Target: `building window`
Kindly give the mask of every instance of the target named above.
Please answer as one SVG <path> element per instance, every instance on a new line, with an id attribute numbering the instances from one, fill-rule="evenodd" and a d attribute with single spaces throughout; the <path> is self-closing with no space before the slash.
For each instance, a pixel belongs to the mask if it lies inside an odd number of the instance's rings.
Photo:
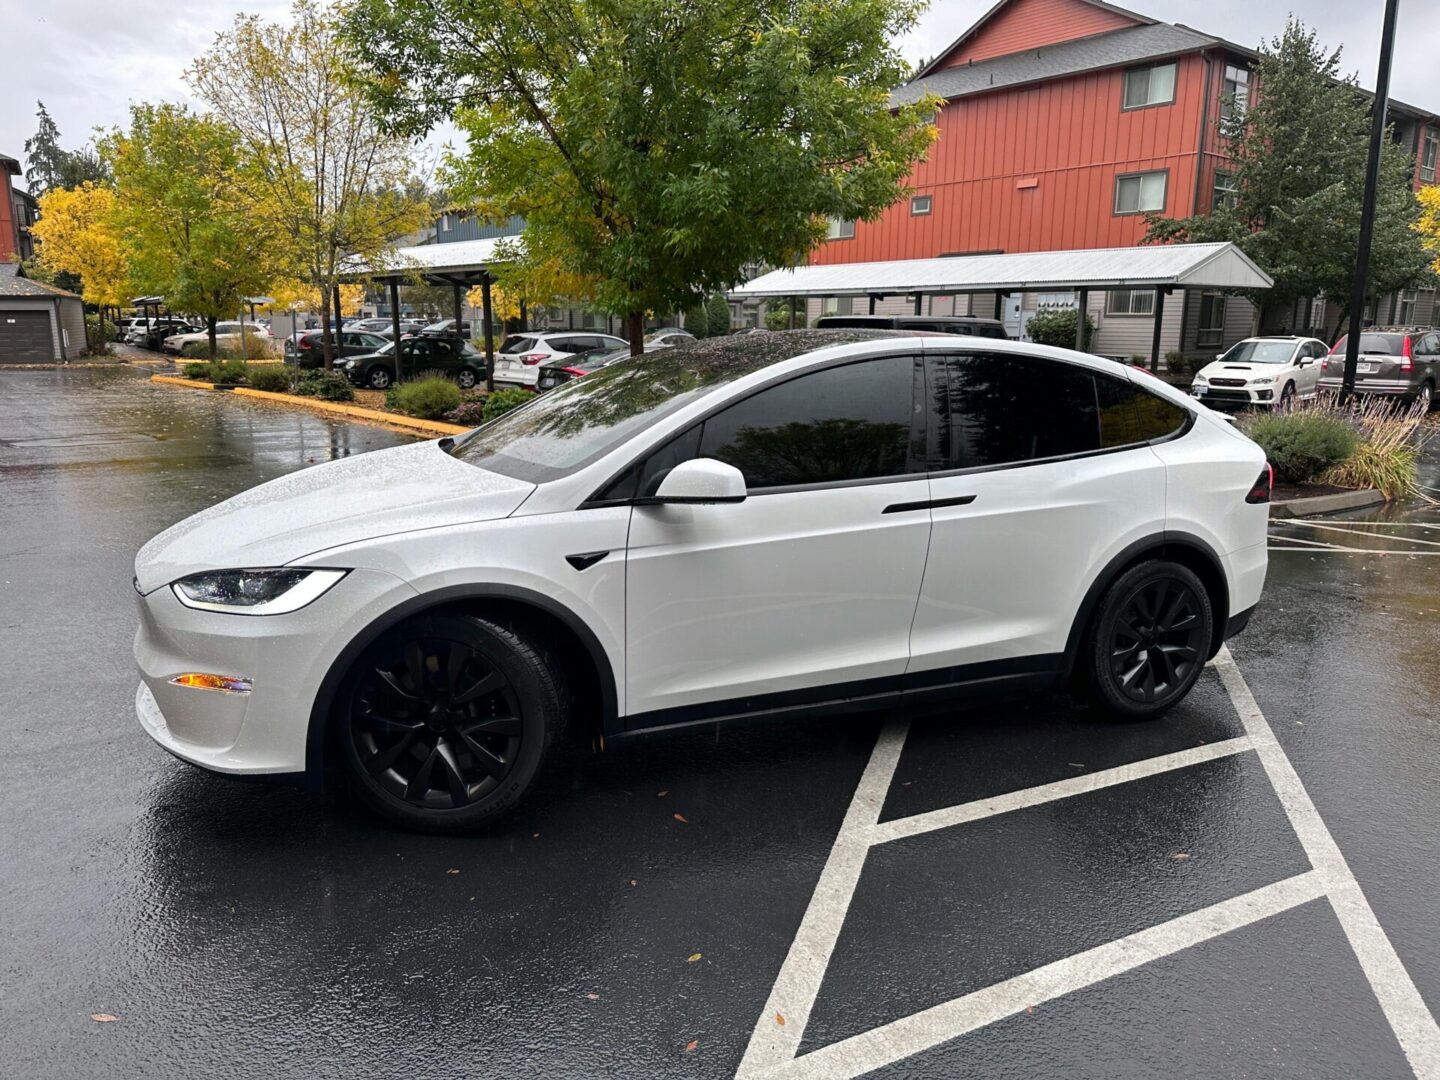
<path id="1" fill-rule="evenodd" d="M 1212 212 L 1224 209 L 1234 209 L 1238 199 L 1238 184 L 1234 174 L 1221 170 L 1216 170 L 1214 177 L 1212 196 Z"/>
<path id="2" fill-rule="evenodd" d="M 1427 129 L 1422 144 L 1420 175 L 1423 182 L 1432 183 L 1436 182 L 1437 168 L 1437 150 L 1440 150 L 1440 135 L 1433 131 Z"/>
<path id="3" fill-rule="evenodd" d="M 1153 314 L 1155 294 L 1153 290 L 1111 290 L 1107 294 L 1105 311 L 1107 315 L 1143 315 L 1147 316 Z"/>
<path id="4" fill-rule="evenodd" d="M 855 237 L 855 220 L 844 220 L 832 218 L 828 222 L 827 240 L 847 239 Z"/>
<path id="5" fill-rule="evenodd" d="M 1397 316 L 1396 321 L 1398 325 L 1413 325 L 1415 321 L 1415 315 L 1418 298 L 1418 289 L 1408 289 L 1401 292 L 1397 310 Z"/>
<path id="6" fill-rule="evenodd" d="M 1217 292 L 1206 292 L 1201 295 L 1197 341 L 1198 346 L 1218 346 L 1223 341 L 1225 317 L 1226 298 Z"/>
<path id="7" fill-rule="evenodd" d="M 1164 209 L 1168 173 L 1164 171 L 1151 172 L 1117 177 L 1113 212 L 1117 215 L 1159 211 Z"/>
<path id="8" fill-rule="evenodd" d="M 930 214 L 932 210 L 932 196 L 928 195 L 922 196 L 913 196 L 911 202 L 911 216 L 925 216 Z"/>
<path id="9" fill-rule="evenodd" d="M 1177 65 L 1172 63 L 1127 71 L 1124 78 L 1123 109 L 1131 109 L 1174 102 Z"/>
<path id="10" fill-rule="evenodd" d="M 1221 107 L 1221 118 L 1225 119 L 1243 115 L 1248 105 L 1250 72 L 1246 68 L 1226 64 L 1222 86 Z"/>
<path id="11" fill-rule="evenodd" d="M 849 315 L 853 313 L 853 298 L 849 296 L 840 297 L 823 297 L 820 311 L 822 316 L 837 315 Z"/>
<path id="12" fill-rule="evenodd" d="M 441 215 L 440 222 L 440 232 L 451 232 L 451 220 L 450 215 L 447 213 Z"/>

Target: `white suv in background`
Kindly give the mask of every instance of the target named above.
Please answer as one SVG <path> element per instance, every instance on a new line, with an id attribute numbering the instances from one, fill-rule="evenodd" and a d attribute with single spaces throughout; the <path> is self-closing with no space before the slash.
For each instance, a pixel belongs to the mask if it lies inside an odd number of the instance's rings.
<path id="1" fill-rule="evenodd" d="M 528 332 L 507 337 L 495 355 L 494 381 L 498 385 L 520 386 L 535 389 L 538 380 L 539 365 L 551 360 L 597 349 L 620 349 L 628 347 L 628 342 L 616 336 L 597 332 L 580 330 L 574 331 Z"/>
<path id="2" fill-rule="evenodd" d="M 341 458 L 261 485 L 182 521 L 146 544 L 136 557 L 138 717 L 147 734 L 176 756 L 220 773 L 321 776 L 332 762 L 371 809 L 405 826 L 452 832 L 481 827 L 517 804 L 532 786 L 567 725 L 612 744 L 659 729 L 796 709 L 879 708 L 984 688 L 1039 687 L 1082 691 L 1116 720 L 1152 720 L 1182 699 L 1225 639 L 1243 629 L 1263 590 L 1270 474 L 1262 451 L 1226 421 L 1150 375 L 1082 353 L 992 339 L 868 330 L 804 331 L 718 338 L 650 352 L 572 380 L 466 435 Z"/>
<path id="3" fill-rule="evenodd" d="M 1209 406 L 1285 406 L 1295 400 L 1309 400 L 1317 395 L 1322 361 L 1330 350 L 1321 340 L 1305 337 L 1251 337 L 1237 343 L 1196 374 L 1192 387 L 1192 394 Z"/>

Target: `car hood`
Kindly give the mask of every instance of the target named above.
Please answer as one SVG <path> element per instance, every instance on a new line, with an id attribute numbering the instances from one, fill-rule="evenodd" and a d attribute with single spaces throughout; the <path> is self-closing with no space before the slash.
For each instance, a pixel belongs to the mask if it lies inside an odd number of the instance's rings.
<path id="1" fill-rule="evenodd" d="M 327 548 L 403 532 L 507 517 L 535 490 L 533 484 L 508 478 L 460 461 L 431 441 L 348 457 L 309 468 L 260 485 L 179 522 L 150 540 L 135 557 L 136 585 L 143 594 L 187 575 L 209 569 L 276 567 Z"/>
<path id="2" fill-rule="evenodd" d="M 1198 371 L 1198 376 L 1206 378 L 1216 377 L 1227 378 L 1250 378 L 1263 375 L 1274 375 L 1290 367 L 1286 364 L 1244 363 L 1214 361 Z"/>

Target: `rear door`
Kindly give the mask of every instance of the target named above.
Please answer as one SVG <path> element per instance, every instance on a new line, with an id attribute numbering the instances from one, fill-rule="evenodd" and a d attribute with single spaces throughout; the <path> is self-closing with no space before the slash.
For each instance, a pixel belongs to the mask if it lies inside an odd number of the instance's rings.
<path id="1" fill-rule="evenodd" d="M 1166 476 L 1163 464 L 1141 439 L 1134 418 L 1135 391 L 1124 374 L 1037 356 L 936 351 L 928 363 L 942 435 L 931 448 L 932 539 L 911 640 L 910 671 L 919 685 L 1058 670 L 1081 599 L 1108 561 L 1131 541 L 1164 531 Z"/>
<path id="2" fill-rule="evenodd" d="M 908 659 L 908 638 L 931 532 L 923 457 L 922 362 L 911 354 L 826 366 L 756 392 L 705 420 L 651 455 L 630 480 L 639 496 L 651 495 L 669 468 L 696 455 L 726 461 L 746 475 L 748 497 L 738 504 L 635 506 L 631 520 L 627 560 L 627 711 L 636 727 L 842 698 L 861 699 L 895 691 Z"/>

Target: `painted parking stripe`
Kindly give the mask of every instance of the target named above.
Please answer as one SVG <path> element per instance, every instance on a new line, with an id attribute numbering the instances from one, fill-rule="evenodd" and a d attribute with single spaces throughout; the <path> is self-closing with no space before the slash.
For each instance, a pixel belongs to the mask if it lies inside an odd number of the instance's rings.
<path id="1" fill-rule="evenodd" d="M 1366 536 L 1381 539 L 1402 541 L 1408 543 L 1440 547 L 1440 541 L 1423 539 L 1416 537 L 1402 536 L 1349 526 L 1327 525 L 1311 522 L 1304 522 L 1306 527 L 1329 532 L 1337 532 L 1352 535 Z M 1286 537 L 1287 541 L 1295 539 Z"/>
<path id="2" fill-rule="evenodd" d="M 877 824 L 870 831 L 871 844 L 875 845 L 1000 814 L 1086 793 L 1237 754 L 1252 748 L 1247 735 L 1051 783 Z"/>
<path id="3" fill-rule="evenodd" d="M 1408 557 L 1427 556 L 1440 556 L 1440 550 L 1409 550 L 1397 548 L 1383 549 L 1348 547 L 1306 547 L 1300 546 L 1292 547 L 1272 545 L 1266 549 L 1270 552 L 1306 552 L 1311 554 L 1332 553 L 1363 554 L 1385 556 L 1404 556 Z"/>
<path id="4" fill-rule="evenodd" d="M 1213 662 L 1305 852 L 1324 883 L 1326 893 L 1381 1006 L 1417 1076 L 1425 1080 L 1440 1080 L 1440 1029 L 1376 917 L 1346 861 L 1270 727 L 1227 647 L 1223 646 Z"/>
<path id="5" fill-rule="evenodd" d="M 809 1053 L 775 1069 L 753 1075 L 794 1080 L 846 1080 L 902 1060 L 990 1024 L 1023 1013 L 1026 1008 L 1069 994 L 1324 896 L 1324 889 L 1318 873 L 1312 870 L 1063 959 Z"/>

